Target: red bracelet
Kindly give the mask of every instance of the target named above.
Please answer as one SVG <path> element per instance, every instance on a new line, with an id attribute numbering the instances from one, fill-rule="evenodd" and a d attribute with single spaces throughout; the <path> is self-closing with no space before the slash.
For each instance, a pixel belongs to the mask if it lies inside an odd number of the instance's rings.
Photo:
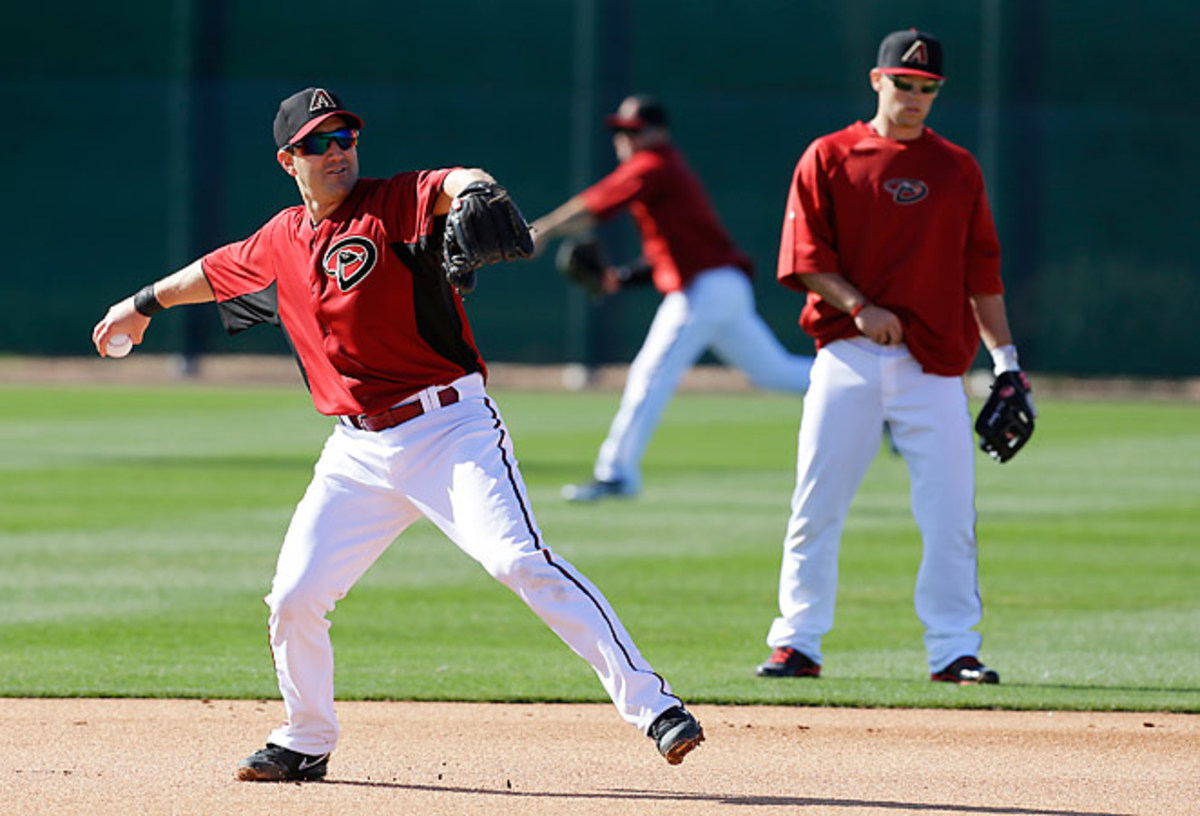
<path id="1" fill-rule="evenodd" d="M 852 318 L 856 318 L 869 304 L 864 300 L 850 310 L 849 314 Z"/>

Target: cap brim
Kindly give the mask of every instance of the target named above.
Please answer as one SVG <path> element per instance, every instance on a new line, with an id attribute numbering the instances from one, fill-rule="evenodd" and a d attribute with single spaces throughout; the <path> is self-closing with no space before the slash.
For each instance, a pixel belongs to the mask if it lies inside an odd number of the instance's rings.
<path id="1" fill-rule="evenodd" d="M 351 112 L 343 110 L 335 110 L 308 121 L 294 134 L 289 139 L 287 144 L 294 144 L 303 138 L 328 119 L 334 116 L 342 116 L 353 129 L 361 130 L 363 126 L 361 118 Z"/>
<path id="2" fill-rule="evenodd" d="M 631 117 L 613 114 L 606 117 L 605 122 L 610 129 L 617 130 L 641 130 L 647 127 L 647 122 L 640 117 L 635 116 Z"/>
<path id="3" fill-rule="evenodd" d="M 906 67 L 889 67 L 887 68 L 877 68 L 881 73 L 890 75 L 907 74 L 926 77 L 931 79 L 944 80 L 945 76 L 930 72 Z"/>

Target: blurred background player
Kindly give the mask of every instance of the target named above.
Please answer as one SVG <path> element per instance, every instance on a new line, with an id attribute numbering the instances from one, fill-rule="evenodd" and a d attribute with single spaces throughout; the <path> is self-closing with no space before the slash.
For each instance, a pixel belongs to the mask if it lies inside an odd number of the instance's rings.
<path id="1" fill-rule="evenodd" d="M 612 173 L 531 224 L 537 253 L 554 239 L 584 231 L 629 209 L 641 232 L 644 264 L 631 276 L 608 275 L 604 285 L 609 292 L 648 278 L 664 296 L 641 348 L 630 367 L 620 406 L 596 458 L 592 482 L 564 487 L 565 498 L 579 503 L 611 496 L 632 496 L 640 492 L 642 456 L 665 408 L 683 376 L 709 348 L 724 362 L 739 369 L 759 388 L 802 393 L 808 386 L 812 357 L 789 354 L 756 311 L 751 281 L 752 261 L 736 247 L 719 220 L 701 184 L 671 140 L 667 113 L 658 100 L 646 94 L 627 97 L 607 120 L 619 164 Z"/>
<path id="2" fill-rule="evenodd" d="M 822 666 L 821 640 L 833 625 L 841 534 L 851 502 L 880 445 L 885 423 L 910 472 L 912 511 L 922 534 L 923 554 L 916 580 L 915 607 L 923 626 L 931 679 L 964 683 L 998 683 L 998 673 L 979 663 L 981 601 L 978 587 L 973 435 L 963 377 L 978 352 L 981 334 L 998 374 L 1019 369 L 1003 298 L 999 244 L 978 164 L 968 152 L 934 133 L 924 123 L 944 82 L 941 43 L 928 33 L 906 30 L 887 35 L 868 78 L 878 100 L 875 117 L 813 141 L 799 160 L 790 189 L 781 238 L 778 278 L 784 285 L 808 294 L 800 321 L 818 349 L 799 430 L 797 477 L 783 551 L 779 590 L 780 613 L 766 638 L 775 653 L 756 670 L 763 677 L 817 677 Z"/>

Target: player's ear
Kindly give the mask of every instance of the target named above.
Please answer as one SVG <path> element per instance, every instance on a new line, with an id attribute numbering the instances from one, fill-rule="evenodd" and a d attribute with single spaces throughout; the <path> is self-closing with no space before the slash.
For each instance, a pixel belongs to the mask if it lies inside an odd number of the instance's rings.
<path id="1" fill-rule="evenodd" d="M 877 69 L 872 69 L 869 73 L 869 79 L 872 89 L 877 93 L 881 90 L 882 80 L 882 72 Z"/>
<path id="2" fill-rule="evenodd" d="M 291 152 L 285 149 L 281 149 L 277 151 L 277 160 L 284 171 L 289 175 L 294 177 L 296 175 L 295 158 Z"/>

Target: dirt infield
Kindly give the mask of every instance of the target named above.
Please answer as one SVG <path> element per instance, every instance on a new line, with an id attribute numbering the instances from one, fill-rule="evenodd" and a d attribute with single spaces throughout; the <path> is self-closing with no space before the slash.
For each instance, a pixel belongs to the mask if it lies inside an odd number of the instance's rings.
<path id="1" fill-rule="evenodd" d="M 1022 816 L 1098 816 L 1114 814 L 1196 814 L 1200 805 L 1200 717 L 1179 714 L 1006 712 L 695 706 L 709 739 L 679 767 L 667 766 L 648 741 L 622 722 L 609 705 L 402 703 L 341 703 L 343 734 L 325 783 L 245 783 L 234 780 L 235 762 L 257 748 L 283 711 L 277 701 L 5 699 L 0 752 L 0 813 L 61 816 L 107 814 L 284 814 L 291 816 L 402 814 L 739 814 L 1018 814 Z"/>

